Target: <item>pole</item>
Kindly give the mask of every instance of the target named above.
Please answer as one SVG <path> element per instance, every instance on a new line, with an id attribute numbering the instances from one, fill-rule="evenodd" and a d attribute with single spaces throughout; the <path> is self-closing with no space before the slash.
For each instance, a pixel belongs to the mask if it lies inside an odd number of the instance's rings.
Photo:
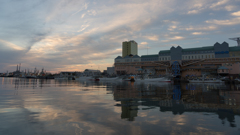
<path id="1" fill-rule="evenodd" d="M 147 56 L 148 54 L 148 43 L 147 45 Z"/>

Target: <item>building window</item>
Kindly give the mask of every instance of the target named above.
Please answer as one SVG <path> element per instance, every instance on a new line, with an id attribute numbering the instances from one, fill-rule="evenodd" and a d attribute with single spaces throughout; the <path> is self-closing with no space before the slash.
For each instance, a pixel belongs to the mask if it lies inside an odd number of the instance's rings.
<path id="1" fill-rule="evenodd" d="M 224 72 L 224 69 L 222 69 L 222 72 Z"/>
<path id="2" fill-rule="evenodd" d="M 203 56 L 202 54 L 202 58 L 205 58 Z"/>
<path id="3" fill-rule="evenodd" d="M 194 56 L 192 56 L 192 59 L 194 59 Z"/>
<path id="4" fill-rule="evenodd" d="M 189 58 L 190 60 L 190 55 Z"/>

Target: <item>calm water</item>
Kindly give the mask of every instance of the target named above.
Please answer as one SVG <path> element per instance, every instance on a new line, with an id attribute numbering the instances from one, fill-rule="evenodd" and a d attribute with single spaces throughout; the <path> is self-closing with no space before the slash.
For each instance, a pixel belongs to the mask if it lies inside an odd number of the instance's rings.
<path id="1" fill-rule="evenodd" d="M 188 84 L 174 85 L 170 83 L 151 83 L 111 82 L 77 81 L 39 80 L 37 79 L 0 78 L 0 135 L 36 135 L 40 134 L 51 135 L 63 135 L 108 134 L 118 134 L 122 135 L 129 134 L 182 134 L 225 134 L 229 135 L 240 134 L 240 86 L 217 84 Z"/>

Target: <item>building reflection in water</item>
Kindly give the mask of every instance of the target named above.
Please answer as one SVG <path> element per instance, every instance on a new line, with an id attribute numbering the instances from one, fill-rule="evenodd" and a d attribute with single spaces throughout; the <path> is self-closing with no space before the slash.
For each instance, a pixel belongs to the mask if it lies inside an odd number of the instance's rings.
<path id="1" fill-rule="evenodd" d="M 185 113 L 183 112 L 200 112 L 213 113 L 217 114 L 219 119 L 221 119 L 222 124 L 226 124 L 226 120 L 231 127 L 236 127 L 234 115 L 240 115 L 240 91 L 237 90 L 239 86 L 230 86 L 222 84 L 190 84 L 192 83 L 175 85 L 171 84 L 149 83 L 142 83 L 130 84 L 130 81 L 125 84 L 121 84 L 117 85 L 113 88 L 114 100 L 121 102 L 115 105 L 121 107 L 122 112 L 121 114 L 121 118 L 133 121 L 137 115 L 139 110 L 144 110 L 151 109 L 159 107 L 161 112 L 172 112 L 173 115 L 180 115 Z"/>
<path id="2" fill-rule="evenodd" d="M 5 79 L 3 78 L 1 82 L 4 84 L 10 84 L 16 89 L 15 95 L 19 94 L 18 93 L 18 89 L 23 88 L 35 89 L 36 87 L 40 88 L 45 87 L 66 87 L 70 85 L 76 87 L 81 86 L 84 90 L 91 87 L 95 88 L 102 87 L 106 88 L 108 94 L 113 94 L 114 98 L 117 102 L 116 106 L 121 108 L 121 118 L 130 121 L 134 121 L 140 111 L 152 109 L 157 109 L 161 112 L 167 113 L 171 113 L 174 115 L 181 115 L 187 112 L 197 112 L 212 113 L 217 115 L 223 125 L 228 125 L 232 127 L 236 127 L 235 120 L 235 115 L 240 116 L 240 96 L 239 85 L 211 84 L 197 84 L 192 83 L 175 85 L 168 83 L 144 83 L 118 82 L 119 83 L 111 82 L 93 82 L 85 81 L 81 82 L 75 81 L 50 80 L 32 79 L 23 79 L 17 78 Z"/>

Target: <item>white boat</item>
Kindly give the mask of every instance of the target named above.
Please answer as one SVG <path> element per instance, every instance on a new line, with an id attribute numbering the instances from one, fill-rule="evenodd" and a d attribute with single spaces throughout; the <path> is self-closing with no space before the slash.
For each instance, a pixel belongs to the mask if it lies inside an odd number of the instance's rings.
<path id="1" fill-rule="evenodd" d="M 171 82 L 171 79 L 167 77 L 161 77 L 157 78 L 135 78 L 135 81 L 142 81 L 155 82 Z"/>
<path id="2" fill-rule="evenodd" d="M 189 79 L 189 82 L 192 83 L 218 83 L 225 82 L 219 79 L 211 78 L 209 79 Z"/>
<path id="3" fill-rule="evenodd" d="M 139 76 L 135 76 L 135 81 L 139 81 L 152 82 L 171 82 L 171 80 L 172 76 L 166 73 L 166 75 L 161 77 L 157 76 L 149 76 L 148 74 L 144 74 Z"/>
<path id="4" fill-rule="evenodd" d="M 240 79 L 236 78 L 235 81 L 236 82 L 240 83 Z"/>
<path id="5" fill-rule="evenodd" d="M 101 81 L 114 81 L 123 80 L 121 78 L 117 77 L 110 77 L 112 78 L 105 77 L 101 77 L 103 78 L 98 78 L 100 82 Z"/>
<path id="6" fill-rule="evenodd" d="M 220 79 L 212 78 L 205 78 L 205 74 L 201 76 L 203 77 L 202 78 L 192 79 L 187 80 L 191 83 L 218 83 L 225 82 Z"/>
<path id="7" fill-rule="evenodd" d="M 91 76 L 74 76 L 75 80 L 94 80 L 95 78 Z"/>
<path id="8" fill-rule="evenodd" d="M 57 76 L 55 77 L 54 78 L 54 79 L 59 80 L 68 80 L 68 77 L 61 76 Z"/>

